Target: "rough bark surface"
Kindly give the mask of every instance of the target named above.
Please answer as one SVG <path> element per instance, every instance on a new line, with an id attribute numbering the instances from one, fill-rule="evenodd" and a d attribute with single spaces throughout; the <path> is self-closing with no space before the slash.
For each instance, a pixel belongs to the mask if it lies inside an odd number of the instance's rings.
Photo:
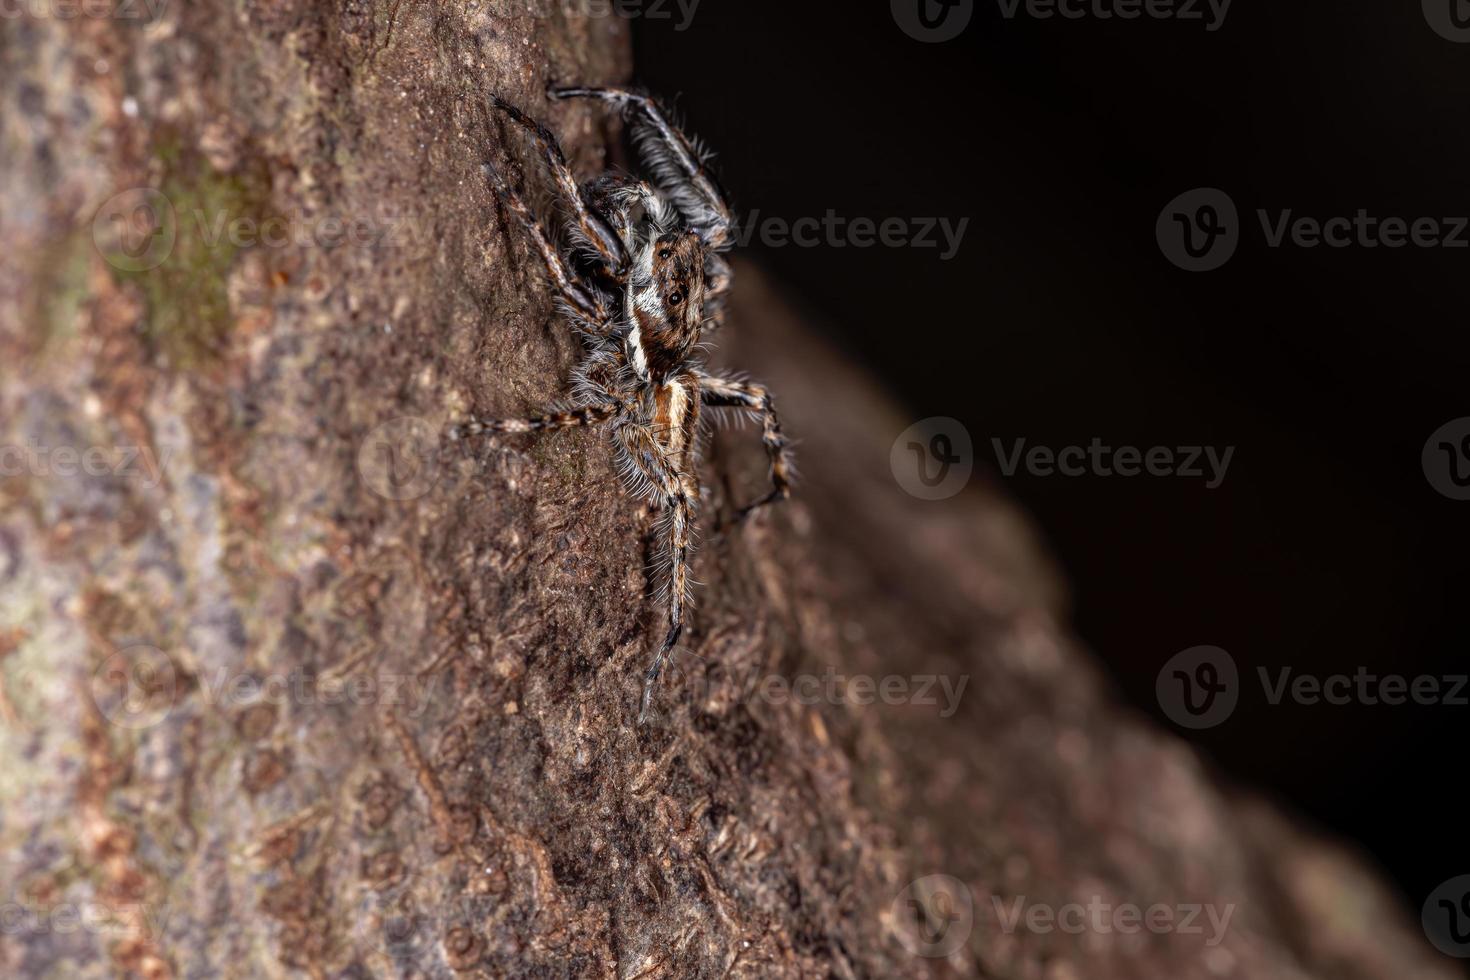
<path id="1" fill-rule="evenodd" d="M 660 610 L 646 602 L 650 517 L 621 494 L 605 443 L 589 432 L 458 445 L 436 436 L 452 420 L 522 414 L 552 401 L 577 354 L 520 233 L 497 208 L 479 172 L 483 159 L 532 161 L 525 144 L 482 111 L 494 90 L 552 122 L 582 174 L 605 167 L 619 134 L 594 106 L 545 104 L 547 81 L 619 82 L 630 74 L 626 28 L 614 18 L 516 15 L 514 5 L 362 0 L 193 0 L 151 7 L 139 0 L 136 17 L 25 16 L 0 22 L 0 445 L 26 450 L 0 483 L 0 975 L 27 977 L 841 976 L 1423 978 L 1453 976 L 1368 871 L 1260 806 L 1220 791 L 1188 749 L 1119 709 L 1063 625 L 1063 593 L 1019 514 L 985 487 L 940 504 L 905 496 L 888 469 L 889 444 L 906 423 L 865 377 L 812 340 L 752 268 L 744 267 L 721 359 L 773 384 L 800 444 L 805 481 L 792 506 L 702 547 L 694 628 L 646 727 L 635 726 L 641 672 L 660 634 Z M 1025 902 L 1233 905 L 1225 936 L 1006 931 L 1001 912 Z M 920 705 L 795 704 L 772 695 L 763 678 L 825 673 L 969 678 L 955 713 Z M 750 432 L 715 439 L 705 520 L 760 491 L 763 460 Z M 946 914 L 964 941 L 941 958 L 912 952 Z M 936 873 L 965 883 L 974 921 L 931 893 Z M 167 238 L 166 258 L 148 269 L 157 242 L 130 238 L 141 205 Z M 99 449 L 90 466 L 55 453 Z M 910 898 L 936 919 L 921 928 Z"/>

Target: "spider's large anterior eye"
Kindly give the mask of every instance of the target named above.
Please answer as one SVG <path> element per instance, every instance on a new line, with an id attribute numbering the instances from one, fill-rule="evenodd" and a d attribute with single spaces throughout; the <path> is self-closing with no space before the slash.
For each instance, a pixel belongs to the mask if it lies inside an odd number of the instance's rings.
<path id="1" fill-rule="evenodd" d="M 682 303 L 684 299 L 683 293 L 675 291 L 668 296 L 667 301 L 671 307 L 676 307 Z"/>
<path id="2" fill-rule="evenodd" d="M 667 248 L 659 249 L 658 258 L 667 260 L 672 257 L 672 250 Z"/>

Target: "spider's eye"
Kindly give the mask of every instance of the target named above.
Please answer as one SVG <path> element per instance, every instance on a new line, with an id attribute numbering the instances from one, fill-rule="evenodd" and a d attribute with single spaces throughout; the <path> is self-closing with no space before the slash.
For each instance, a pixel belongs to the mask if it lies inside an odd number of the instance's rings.
<path id="1" fill-rule="evenodd" d="M 683 302 L 684 298 L 683 293 L 676 291 L 667 296 L 667 303 L 672 307 L 677 307 Z"/>
<path id="2" fill-rule="evenodd" d="M 658 253 L 658 258 L 667 260 L 672 257 L 672 250 L 665 248 L 661 248 Z"/>

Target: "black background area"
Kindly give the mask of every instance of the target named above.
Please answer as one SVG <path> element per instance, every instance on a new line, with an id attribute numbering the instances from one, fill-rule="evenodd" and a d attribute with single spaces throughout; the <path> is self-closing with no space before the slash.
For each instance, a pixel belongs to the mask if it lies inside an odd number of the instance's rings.
<path id="1" fill-rule="evenodd" d="M 1414 910 L 1436 884 L 1470 869 L 1458 792 L 1470 707 L 1269 706 L 1256 672 L 1464 674 L 1466 573 L 1463 547 L 1470 507 L 1434 492 L 1421 469 L 1420 452 L 1434 429 L 1469 412 L 1464 295 L 1470 248 L 1269 248 L 1256 211 L 1297 216 L 1455 217 L 1470 214 L 1470 50 L 1432 32 L 1417 4 L 1233 3 L 1218 31 L 1201 21 L 1006 18 L 997 0 L 978 3 L 967 31 L 949 43 L 922 44 L 900 30 L 887 2 L 808 3 L 702 0 L 684 31 L 675 2 L 647 0 L 635 24 L 639 81 L 674 102 L 687 124 L 718 152 L 718 169 L 742 216 L 780 217 L 970 218 L 959 256 L 942 262 L 936 248 L 750 247 L 839 343 L 892 384 L 913 417 L 954 415 L 970 429 L 979 459 L 1030 510 L 1072 580 L 1076 626 L 1131 700 L 1169 726 L 1153 695 L 1159 667 L 1181 649 L 1211 643 L 1232 652 L 1245 681 L 1241 707 L 1224 726 L 1188 736 L 1236 780 L 1265 788 L 1335 832 L 1358 839 L 1395 876 Z M 1099 439 L 1113 446 L 1236 446 L 1224 485 L 1207 491 L 1201 479 L 1001 476 L 992 438 L 1055 448 Z M 1155 219 L 1174 196 L 1200 186 L 1224 189 L 1240 211 L 1241 247 L 1221 270 L 1190 274 L 1168 263 L 1155 240 Z"/>

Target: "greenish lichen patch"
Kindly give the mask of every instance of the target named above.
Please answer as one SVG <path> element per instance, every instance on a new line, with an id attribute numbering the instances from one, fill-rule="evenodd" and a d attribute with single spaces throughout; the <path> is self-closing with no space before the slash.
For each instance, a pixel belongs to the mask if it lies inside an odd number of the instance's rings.
<path id="1" fill-rule="evenodd" d="M 93 253 L 90 239 L 84 231 L 75 231 L 46 248 L 35 262 L 34 272 L 36 312 L 30 320 L 31 329 L 30 350 L 41 357 L 55 345 L 62 343 L 76 334 L 79 314 L 88 297 L 88 272 Z"/>
<path id="2" fill-rule="evenodd" d="M 162 163 L 164 175 L 158 188 L 168 205 L 172 243 L 162 261 L 152 268 L 136 270 L 114 267 L 120 279 L 138 284 L 146 305 L 144 332 L 147 343 L 175 369 L 188 370 L 206 366 L 220 358 L 231 323 L 228 295 L 228 275 L 242 250 L 260 245 L 263 230 L 274 217 L 269 208 L 270 179 L 262 159 L 246 157 L 233 173 L 218 172 L 198 150 L 167 134 L 155 140 L 155 157 Z"/>

